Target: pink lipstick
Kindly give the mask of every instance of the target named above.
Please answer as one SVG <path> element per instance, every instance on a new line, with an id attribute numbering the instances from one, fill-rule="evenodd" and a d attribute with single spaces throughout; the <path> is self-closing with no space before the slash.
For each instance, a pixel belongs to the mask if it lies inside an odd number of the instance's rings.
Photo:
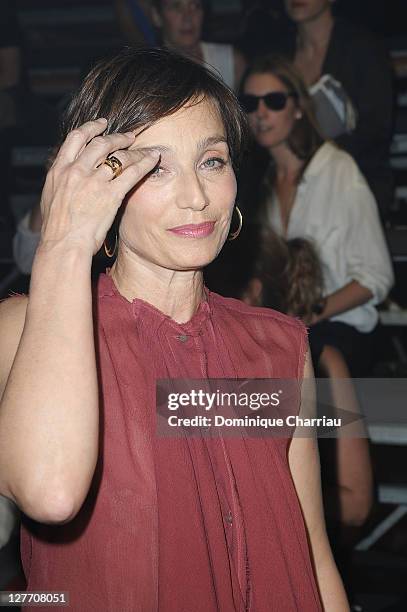
<path id="1" fill-rule="evenodd" d="M 213 221 L 196 224 L 191 224 L 175 227 L 167 230 L 177 235 L 189 238 L 203 238 L 208 236 L 214 231 L 215 222 Z"/>

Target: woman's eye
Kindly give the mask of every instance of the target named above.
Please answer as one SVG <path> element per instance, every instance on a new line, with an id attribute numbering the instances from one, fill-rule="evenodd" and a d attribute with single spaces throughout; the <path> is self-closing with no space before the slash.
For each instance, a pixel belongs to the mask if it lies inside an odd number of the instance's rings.
<path id="1" fill-rule="evenodd" d="M 204 167 L 211 170 L 221 169 L 222 168 L 226 165 L 226 161 L 223 159 L 219 157 L 214 157 L 206 160 L 203 164 Z"/>
<path id="2" fill-rule="evenodd" d="M 164 172 L 164 168 L 162 166 L 158 165 L 149 173 L 149 174 L 150 177 L 154 178 L 159 176 Z"/>

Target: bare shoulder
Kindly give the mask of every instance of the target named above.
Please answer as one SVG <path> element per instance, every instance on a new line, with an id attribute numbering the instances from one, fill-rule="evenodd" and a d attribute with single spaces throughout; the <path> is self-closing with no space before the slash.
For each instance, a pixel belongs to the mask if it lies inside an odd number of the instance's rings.
<path id="1" fill-rule="evenodd" d="M 0 302 L 0 336 L 2 339 L 2 348 L 0 352 L 0 394 L 1 394 L 6 382 L 11 369 L 24 327 L 28 300 L 28 296 L 14 296 Z"/>

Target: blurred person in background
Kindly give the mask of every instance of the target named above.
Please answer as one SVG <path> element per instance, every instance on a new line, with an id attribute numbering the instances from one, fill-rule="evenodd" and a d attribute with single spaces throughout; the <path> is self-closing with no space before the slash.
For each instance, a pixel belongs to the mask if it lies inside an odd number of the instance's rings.
<path id="1" fill-rule="evenodd" d="M 380 222 L 374 197 L 352 157 L 332 143 L 324 140 L 318 131 L 312 109 L 312 102 L 298 69 L 288 61 L 277 57 L 260 58 L 250 66 L 242 87 L 241 102 L 247 113 L 254 138 L 259 146 L 269 152 L 270 164 L 261 188 L 259 218 L 263 225 L 271 227 L 280 235 L 288 239 L 299 237 L 310 239 L 314 245 L 321 261 L 324 279 L 324 296 L 311 321 L 310 342 L 338 349 L 344 357 L 353 376 L 363 376 L 369 367 L 378 316 L 375 306 L 385 299 L 393 283 L 393 271 Z"/>
<path id="2" fill-rule="evenodd" d="M 302 238 L 294 238 L 286 241 L 267 227 L 257 231 L 252 237 L 257 245 L 257 253 L 254 261 L 251 278 L 242 292 L 243 300 L 253 305 L 270 307 L 299 318 L 308 326 L 312 321 L 315 305 L 319 304 L 324 293 L 322 268 L 317 252 L 310 241 Z M 325 511 L 328 527 L 335 530 L 338 526 L 342 536 L 350 528 L 361 526 L 369 515 L 373 500 L 373 475 L 366 430 L 361 422 L 357 422 L 351 435 L 340 437 L 334 441 L 335 452 L 332 456 L 332 441 L 318 441 L 322 449 L 321 464 Z M 321 374 L 329 378 L 332 404 L 342 414 L 352 412 L 360 417 L 360 407 L 353 387 L 349 382 L 351 375 L 342 354 L 335 347 L 325 347 L 321 356 L 314 352 L 313 359 Z"/>
<path id="3" fill-rule="evenodd" d="M 314 317 L 314 307 L 320 303 L 324 294 L 323 270 L 316 250 L 311 242 L 303 238 L 284 239 L 268 227 L 245 223 L 238 241 L 226 245 L 221 254 L 206 271 L 206 280 L 210 288 L 244 300 L 248 304 L 270 308 L 301 319 L 308 326 Z M 319 440 L 325 514 L 335 553 L 368 518 L 373 503 L 373 478 L 367 433 L 359 418 L 345 437 L 340 436 L 335 440 Z M 321 357 L 322 347 L 314 344 L 310 349 L 315 370 L 322 376 L 329 378 L 329 395 L 331 403 L 340 414 L 348 415 L 352 413 L 360 418 L 360 408 L 353 385 L 349 381 L 351 375 L 342 354 L 335 347 L 326 347 Z"/>
<path id="4" fill-rule="evenodd" d="M 205 63 L 219 73 L 225 83 L 232 89 L 237 90 L 243 73 L 246 67 L 246 63 L 243 56 L 238 50 L 233 48 L 232 45 L 208 42 L 202 41 L 202 31 L 206 8 L 204 0 L 153 0 L 153 15 L 154 23 L 160 30 L 163 44 L 168 47 L 186 55 L 197 61 Z"/>
<path id="5" fill-rule="evenodd" d="M 368 434 L 361 415 L 360 406 L 346 361 L 340 351 L 331 346 L 325 346 L 320 356 L 321 347 L 314 344 L 312 352 L 313 363 L 320 376 L 328 379 L 328 386 L 316 387 L 324 398 L 319 398 L 322 405 L 328 400 L 336 415 L 353 422 L 345 428 L 345 435 L 339 429 L 335 438 L 318 438 L 321 468 L 321 477 L 325 515 L 330 541 L 350 599 L 354 600 L 350 555 L 372 510 L 374 497 L 373 473 Z M 302 238 L 284 240 L 267 227 L 251 233 L 257 247 L 251 278 L 242 292 L 243 298 L 248 304 L 270 307 L 300 318 L 308 325 L 312 322 L 314 307 L 321 301 L 323 294 L 323 272 L 317 253 L 311 242 Z M 235 249 L 235 265 L 240 265 L 240 260 Z M 242 248 L 246 257 L 245 243 L 233 245 Z"/>
<path id="6" fill-rule="evenodd" d="M 152 4 L 153 0 L 115 0 L 116 13 L 120 27 L 127 40 L 132 44 L 138 46 L 153 46 L 158 43 L 156 30 L 153 23 L 152 14 Z"/>
<path id="7" fill-rule="evenodd" d="M 392 114 L 393 104 L 391 67 L 386 51 L 376 36 L 366 30 L 343 19 L 334 17 L 332 10 L 334 0 L 284 0 L 287 13 L 296 26 L 296 34 L 293 38 L 293 48 L 290 55 L 315 99 L 317 116 L 320 120 L 323 135 L 327 138 L 332 138 L 355 159 L 368 182 L 378 203 L 380 211 L 384 217 L 393 196 L 392 176 L 388 160 L 392 129 Z"/>
<path id="8" fill-rule="evenodd" d="M 237 45 L 243 52 L 248 61 L 253 61 L 257 56 L 273 53 L 278 53 L 282 54 L 291 52 L 293 31 L 292 23 L 285 12 L 282 0 L 247 0 L 243 2 L 243 14 L 241 24 L 241 33 L 238 38 Z"/>

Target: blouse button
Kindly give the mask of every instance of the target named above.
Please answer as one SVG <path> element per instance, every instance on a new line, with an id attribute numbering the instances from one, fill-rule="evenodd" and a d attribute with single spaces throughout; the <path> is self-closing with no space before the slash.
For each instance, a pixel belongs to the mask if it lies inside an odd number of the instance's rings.
<path id="1" fill-rule="evenodd" d="M 186 335 L 181 335 L 177 336 L 177 337 L 179 341 L 184 343 L 188 340 L 188 336 Z"/>
<path id="2" fill-rule="evenodd" d="M 226 520 L 229 525 L 232 525 L 233 521 L 233 516 L 231 511 L 230 510 L 226 517 Z"/>

